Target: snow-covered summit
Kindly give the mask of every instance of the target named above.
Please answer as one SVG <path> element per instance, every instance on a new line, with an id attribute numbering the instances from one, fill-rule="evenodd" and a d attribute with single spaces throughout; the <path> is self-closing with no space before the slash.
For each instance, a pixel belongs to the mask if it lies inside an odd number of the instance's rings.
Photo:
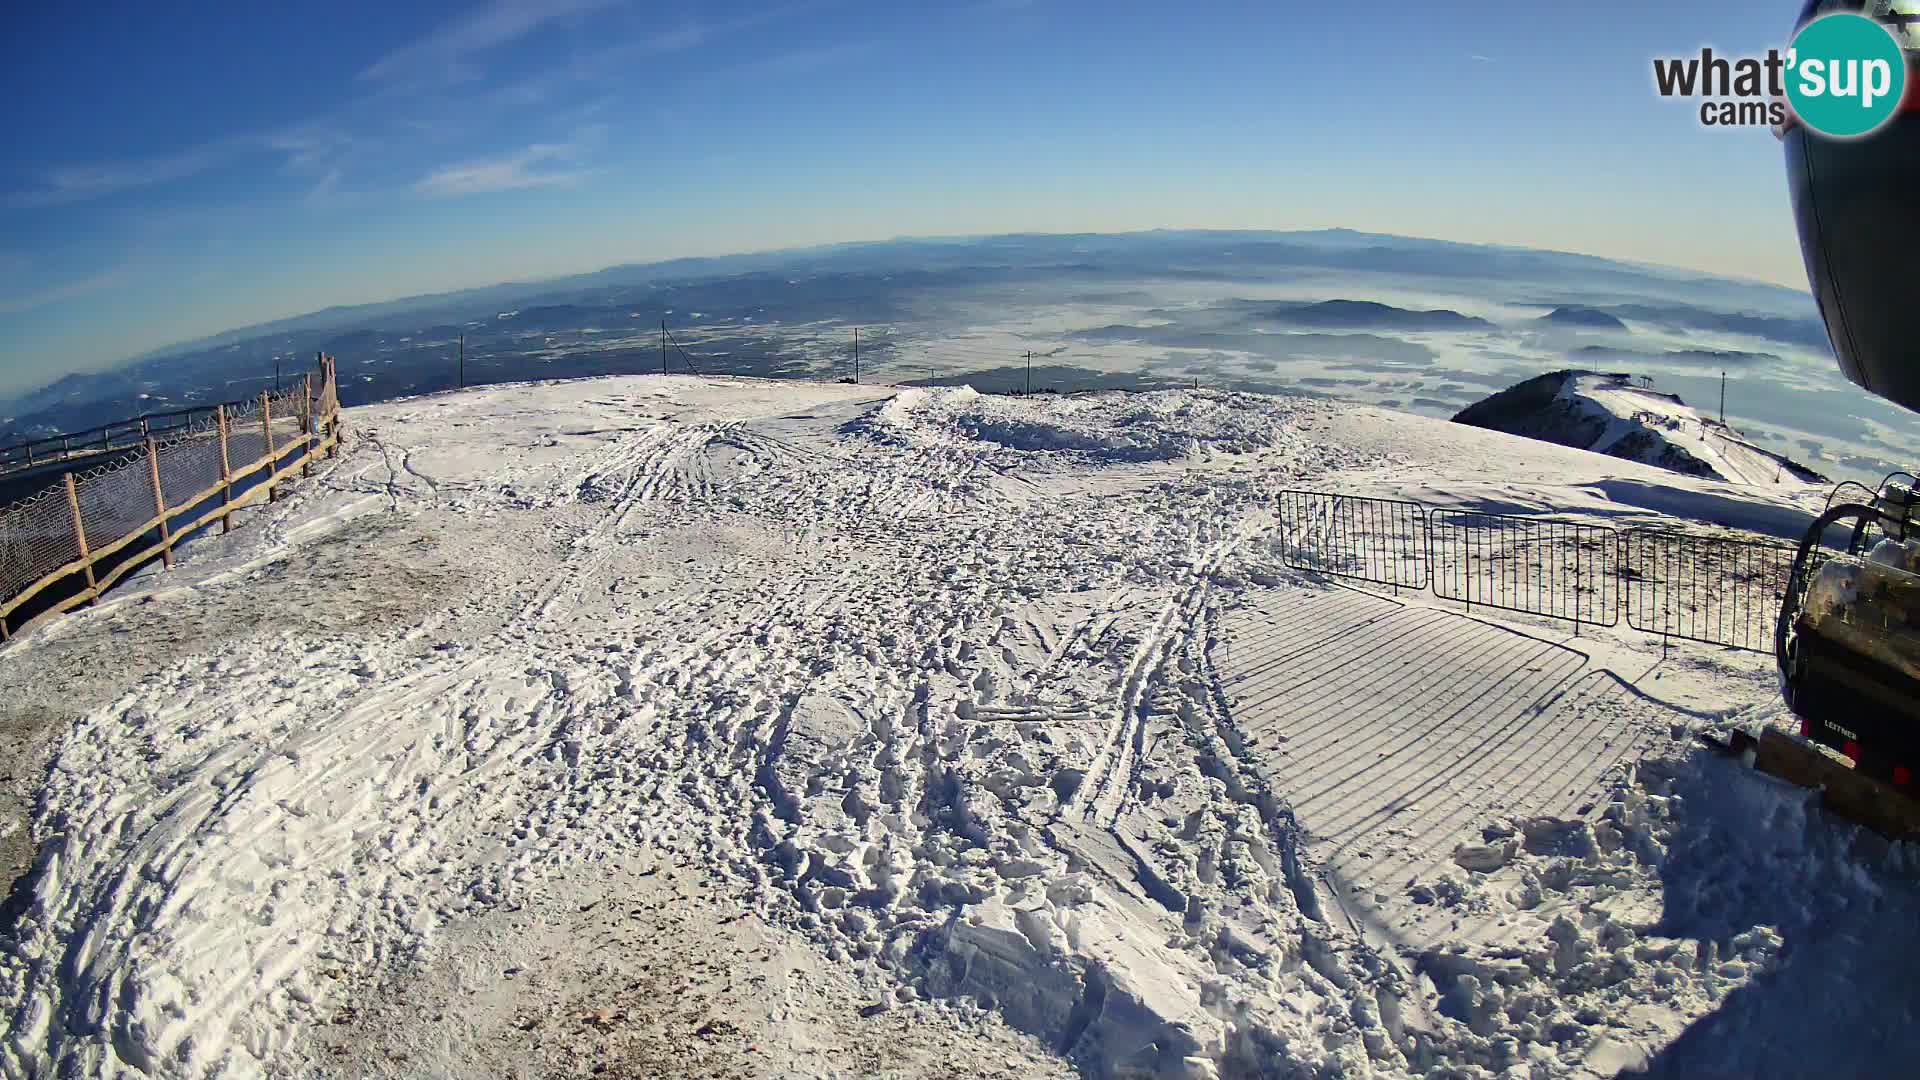
<path id="1" fill-rule="evenodd" d="M 1415 498 L 1431 506 L 1537 508 L 1615 524 L 1658 504 L 1729 518 L 1780 497 L 1453 423 L 1314 399 L 1181 391 L 1024 399 L 796 381 L 640 376 L 476 389 L 349 410 L 344 452 L 232 533 L 187 544 L 173 573 L 141 578 L 96 607 L 31 629 L 0 655 L 0 717 L 58 717 L 51 761 L 31 764 L 37 870 L 15 890 L 16 921 L 0 935 L 0 1075 L 194 1077 L 651 1075 L 981 1077 L 1606 1076 L 1650 1062 L 1674 1076 L 1763 1075 L 1803 1059 L 1834 1075 L 1897 1075 L 1911 1055 L 1877 1026 L 1917 1012 L 1907 958 L 1920 949 L 1915 887 L 1795 790 L 1690 750 L 1697 730 L 1783 717 L 1768 657 L 1675 647 L 1624 626 L 1569 628 L 1414 591 L 1349 588 L 1287 566 L 1277 492 L 1291 488 Z"/>
<path id="2" fill-rule="evenodd" d="M 1635 385 L 1629 375 L 1566 369 L 1527 380 L 1469 406 L 1454 417 L 1454 421 L 1641 462 L 1689 475 L 1745 484 L 1826 483 L 1826 478 L 1803 465 L 1753 444 L 1734 428 L 1701 415 L 1678 396 Z"/>

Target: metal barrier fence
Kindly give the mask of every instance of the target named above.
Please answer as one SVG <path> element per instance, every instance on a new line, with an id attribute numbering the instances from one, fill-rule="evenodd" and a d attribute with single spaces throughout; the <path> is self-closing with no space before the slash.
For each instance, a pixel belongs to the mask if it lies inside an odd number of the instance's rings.
<path id="1" fill-rule="evenodd" d="M 1468 604 L 1568 620 L 1578 624 L 1614 626 L 1619 620 L 1618 563 L 1618 533 L 1610 528 L 1563 521 L 1454 510 L 1431 510 L 1428 516 L 1428 531 L 1435 595 Z"/>
<path id="2" fill-rule="evenodd" d="M 1282 518 L 1301 526 L 1281 538 L 1287 565 L 1414 590 L 1424 589 L 1429 581 L 1423 508 L 1419 504 L 1395 500 L 1355 498 L 1300 491 L 1280 492 Z"/>
<path id="3" fill-rule="evenodd" d="M 1796 549 L 1758 541 L 1640 528 L 1622 530 L 1565 520 L 1422 507 L 1411 502 L 1291 490 L 1279 494 L 1282 556 L 1287 566 L 1401 588 L 1430 588 L 1434 595 L 1464 604 L 1564 620 L 1579 625 L 1616 626 L 1623 616 L 1634 630 L 1748 651 L 1771 652 L 1777 614 L 1790 586 Z"/>
<path id="4" fill-rule="evenodd" d="M 1771 651 L 1777 615 L 1788 591 L 1797 549 L 1755 541 L 1699 536 L 1632 528 L 1623 537 L 1624 594 L 1628 625 L 1643 632 L 1755 651 Z"/>

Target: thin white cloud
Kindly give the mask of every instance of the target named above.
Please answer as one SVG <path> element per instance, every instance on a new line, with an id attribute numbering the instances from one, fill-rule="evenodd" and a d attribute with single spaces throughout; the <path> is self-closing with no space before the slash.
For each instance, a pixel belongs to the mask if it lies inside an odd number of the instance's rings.
<path id="1" fill-rule="evenodd" d="M 617 0 L 493 0 L 467 15 L 442 26 L 426 36 L 389 53 L 360 73 L 360 80 L 379 82 L 407 81 L 422 75 L 444 78 L 457 73 L 462 59 L 514 41 L 549 23 L 609 6 Z"/>
<path id="2" fill-rule="evenodd" d="M 352 136 L 342 131 L 330 128 L 309 126 L 270 133 L 260 140 L 266 147 L 285 155 L 287 168 L 297 171 L 323 171 L 332 168 L 337 158 L 352 148 L 355 141 Z"/>
<path id="3" fill-rule="evenodd" d="M 0 315 L 23 313 L 107 289 L 120 280 L 124 273 L 124 267 L 117 267 L 86 277 L 58 285 L 8 294 L 0 294 Z"/>
<path id="4" fill-rule="evenodd" d="M 310 128 L 224 138 L 163 155 L 139 159 L 55 166 L 41 170 L 37 186 L 0 196 L 0 206 L 10 209 L 36 209 L 68 205 L 188 179 L 251 154 L 272 151 L 284 154 L 290 171 L 325 172 L 355 141 L 341 132 Z"/>
<path id="5" fill-rule="evenodd" d="M 726 19 L 706 21 L 691 18 L 664 30 L 631 38 L 577 55 L 564 64 L 500 86 L 488 94 L 489 101 L 506 106 L 546 105 L 576 84 L 617 80 L 629 74 L 634 65 L 648 58 L 691 51 L 712 44 L 718 44 L 767 24 L 817 10 L 823 5 L 816 0 L 808 2 L 785 4 Z"/>
<path id="6" fill-rule="evenodd" d="M 593 171 L 578 167 L 579 147 L 572 143 L 559 144 L 535 144 L 513 154 L 495 158 L 468 161 L 439 169 L 413 184 L 415 191 L 432 197 L 447 197 L 537 188 L 572 186 L 591 176 Z M 553 165 L 569 166 L 556 169 Z"/>
<path id="7" fill-rule="evenodd" d="M 3 202 L 10 208 L 25 209 L 57 206 L 99 198 L 125 191 L 158 185 L 193 176 L 211 168 L 231 155 L 234 147 L 223 143 L 197 147 L 173 154 L 143 159 L 87 165 L 69 165 L 47 169 L 41 174 L 39 187 L 6 195 Z"/>
<path id="8" fill-rule="evenodd" d="M 306 201 L 309 205 L 321 204 L 331 198 L 339 188 L 344 172 L 338 167 L 333 167 L 307 192 Z"/>
<path id="9" fill-rule="evenodd" d="M 870 54 L 875 46 L 871 41 L 854 41 L 816 47 L 795 49 L 713 71 L 709 78 L 714 80 L 736 82 L 789 77 L 833 68 Z"/>

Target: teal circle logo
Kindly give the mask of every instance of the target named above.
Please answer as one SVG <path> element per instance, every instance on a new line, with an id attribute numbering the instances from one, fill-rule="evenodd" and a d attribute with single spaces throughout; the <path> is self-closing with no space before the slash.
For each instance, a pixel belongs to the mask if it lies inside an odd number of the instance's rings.
<path id="1" fill-rule="evenodd" d="M 1906 88 L 1906 65 L 1900 42 L 1884 24 L 1857 13 L 1834 13 L 1809 22 L 1794 38 L 1788 57 L 1787 99 L 1802 123 L 1818 133 L 1837 138 L 1851 138 L 1871 134 L 1895 114 Z"/>

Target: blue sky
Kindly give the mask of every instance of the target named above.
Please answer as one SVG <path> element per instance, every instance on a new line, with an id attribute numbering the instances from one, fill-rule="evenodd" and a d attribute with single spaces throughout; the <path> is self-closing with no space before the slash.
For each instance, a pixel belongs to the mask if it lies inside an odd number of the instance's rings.
<path id="1" fill-rule="evenodd" d="M 812 0 L 688 4 L 577 0 L 378 4 L 341 0 L 325 5 L 12 5 L 0 19 L 0 82 L 12 119 L 0 157 L 0 395 L 181 340 L 325 307 L 657 259 L 905 235 L 1203 227 L 1346 227 L 1586 252 L 1803 285 L 1777 145 L 1766 129 L 1703 129 L 1693 106 L 1654 95 L 1650 59 L 1700 50 L 1749 55 L 1785 41 L 1797 4 L 1690 0 L 1686 4 L 1424 3 L 1391 20 L 1369 5 L 981 0 L 934 5 Z"/>

